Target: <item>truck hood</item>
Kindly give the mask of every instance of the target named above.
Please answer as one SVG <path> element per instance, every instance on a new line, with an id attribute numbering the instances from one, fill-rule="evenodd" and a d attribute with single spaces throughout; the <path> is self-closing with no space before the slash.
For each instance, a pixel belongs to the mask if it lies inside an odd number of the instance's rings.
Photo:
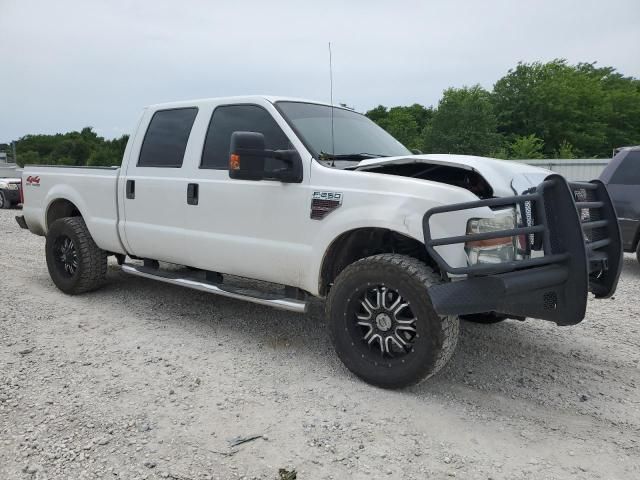
<path id="1" fill-rule="evenodd" d="M 429 165 L 443 165 L 476 172 L 483 177 L 492 188 L 494 196 L 500 197 L 518 194 L 527 189 L 540 183 L 553 171 L 533 166 L 520 162 L 510 161 L 484 157 L 465 155 L 437 154 L 427 154 L 396 157 L 389 157 L 363 160 L 353 169 L 360 171 L 373 171 L 384 166 L 417 163 L 421 163 Z"/>

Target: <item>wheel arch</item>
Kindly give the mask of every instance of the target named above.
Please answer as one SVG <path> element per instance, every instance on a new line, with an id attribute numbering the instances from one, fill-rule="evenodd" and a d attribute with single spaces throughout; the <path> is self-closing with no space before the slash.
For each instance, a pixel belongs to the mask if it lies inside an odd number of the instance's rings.
<path id="1" fill-rule="evenodd" d="M 45 214 L 45 228 L 47 232 L 53 223 L 60 218 L 71 217 L 83 217 L 82 213 L 75 203 L 66 198 L 59 197 L 49 202 Z"/>
<path id="2" fill-rule="evenodd" d="M 379 227 L 359 227 L 347 231 L 340 234 L 331 241 L 324 254 L 320 269 L 318 289 L 321 296 L 325 296 L 334 280 L 347 266 L 360 259 L 382 253 L 400 253 L 420 260 L 437 269 L 437 265 L 429 256 L 422 242 L 406 234 L 391 229 Z"/>

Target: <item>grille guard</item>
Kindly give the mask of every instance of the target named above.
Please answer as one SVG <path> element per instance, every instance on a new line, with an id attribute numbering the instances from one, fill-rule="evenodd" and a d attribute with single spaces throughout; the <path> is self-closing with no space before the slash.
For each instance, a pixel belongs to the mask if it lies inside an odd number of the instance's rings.
<path id="1" fill-rule="evenodd" d="M 615 211 L 605 186 L 598 180 L 568 183 L 561 175 L 552 174 L 535 188 L 516 196 L 483 200 L 432 208 L 422 218 L 426 250 L 442 271 L 455 275 L 467 275 L 464 279 L 430 287 L 429 292 L 434 307 L 439 314 L 469 314 L 493 311 L 509 315 L 522 317 L 526 316 L 554 321 L 559 325 L 578 324 L 585 316 L 588 290 L 598 298 L 608 298 L 615 292 L 622 265 L 622 242 Z M 512 229 L 432 239 L 428 221 L 435 215 L 481 207 L 503 207 L 514 206 L 520 210 L 523 224 Z M 539 251 L 545 255 L 496 264 L 479 264 L 462 267 L 451 267 L 436 250 L 437 246 L 515 236 L 525 236 L 527 251 Z"/>

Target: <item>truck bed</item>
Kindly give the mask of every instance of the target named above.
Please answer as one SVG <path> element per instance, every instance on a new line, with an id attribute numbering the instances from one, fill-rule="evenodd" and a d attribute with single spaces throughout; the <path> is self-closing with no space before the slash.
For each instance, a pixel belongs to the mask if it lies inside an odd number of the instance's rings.
<path id="1" fill-rule="evenodd" d="M 124 252 L 118 232 L 118 213 L 117 184 L 121 167 L 30 166 L 25 167 L 22 173 L 22 182 L 25 201 L 23 212 L 29 231 L 39 235 L 45 235 L 57 209 L 70 208 L 74 206 L 82 215 L 92 236 L 99 247 L 105 250 L 118 253 Z"/>

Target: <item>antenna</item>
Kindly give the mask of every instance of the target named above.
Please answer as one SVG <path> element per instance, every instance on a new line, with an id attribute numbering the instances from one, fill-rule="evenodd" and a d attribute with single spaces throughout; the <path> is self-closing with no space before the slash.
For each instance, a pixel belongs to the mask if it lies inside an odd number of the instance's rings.
<path id="1" fill-rule="evenodd" d="M 335 154 L 334 131 L 334 121 L 333 86 L 332 61 L 331 41 L 328 43 L 329 57 L 329 62 L 330 84 L 330 93 L 331 115 L 331 136 L 332 156 L 336 155 Z M 332 166 L 336 165 L 335 164 L 335 157 L 332 161 Z"/>

